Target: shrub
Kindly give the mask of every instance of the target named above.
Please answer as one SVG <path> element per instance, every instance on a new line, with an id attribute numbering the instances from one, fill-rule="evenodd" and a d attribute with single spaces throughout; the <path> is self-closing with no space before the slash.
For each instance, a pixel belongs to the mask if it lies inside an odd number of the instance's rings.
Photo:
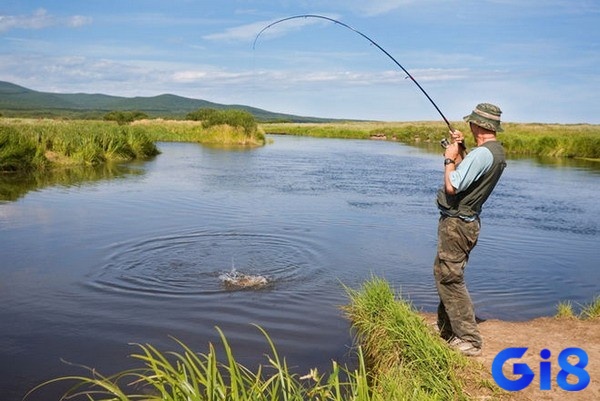
<path id="1" fill-rule="evenodd" d="M 247 111 L 236 109 L 221 110 L 209 109 L 200 109 L 189 114 L 185 118 L 191 120 L 202 121 L 203 128 L 209 128 L 221 125 L 228 125 L 234 127 L 239 127 L 243 128 L 245 135 L 249 137 L 257 132 L 257 123 L 253 115 Z"/>
<path id="2" fill-rule="evenodd" d="M 125 125 L 137 120 L 147 119 L 149 117 L 146 113 L 139 111 L 111 111 L 104 116 L 104 120 L 109 121 L 116 121 L 120 125 Z"/>

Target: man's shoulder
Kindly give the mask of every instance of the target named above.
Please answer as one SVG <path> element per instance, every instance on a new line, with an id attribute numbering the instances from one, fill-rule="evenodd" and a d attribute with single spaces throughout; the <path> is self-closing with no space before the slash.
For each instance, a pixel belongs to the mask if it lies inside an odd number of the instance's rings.
<path id="1" fill-rule="evenodd" d="M 479 146 L 474 148 L 467 154 L 466 158 L 469 158 L 483 162 L 484 161 L 492 161 L 493 159 L 493 154 L 491 150 L 485 146 Z"/>

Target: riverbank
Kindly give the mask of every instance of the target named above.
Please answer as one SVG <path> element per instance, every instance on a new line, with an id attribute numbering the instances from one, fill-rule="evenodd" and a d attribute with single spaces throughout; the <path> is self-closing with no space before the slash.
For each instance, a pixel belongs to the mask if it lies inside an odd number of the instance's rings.
<path id="1" fill-rule="evenodd" d="M 562 124 L 503 123 L 504 131 L 497 136 L 503 144 L 508 154 L 534 157 L 541 156 L 588 159 L 600 162 L 600 125 L 578 124 L 567 125 Z M 448 127 L 442 122 L 391 122 L 387 123 L 377 122 L 350 122 L 346 123 L 284 123 L 261 124 L 266 133 L 276 134 L 299 135 L 328 138 L 363 139 L 370 139 L 394 141 L 410 144 L 432 143 L 437 145 L 441 139 L 448 136 Z M 468 134 L 470 128 L 463 122 L 453 122 L 453 127 Z M 473 138 L 469 135 L 465 135 L 467 147 L 474 147 Z"/>
<path id="2" fill-rule="evenodd" d="M 544 317 L 522 322 L 515 322 L 495 320 L 488 320 L 478 325 L 484 339 L 484 348 L 481 356 L 473 359 L 482 364 L 486 373 L 491 372 L 491 366 L 495 357 L 501 350 L 511 347 L 527 347 L 528 351 L 519 362 L 527 363 L 536 374 L 534 380 L 526 389 L 508 395 L 508 399 L 532 401 L 584 401 L 600 399 L 600 319 L 583 320 L 548 317 Z M 557 358 L 562 349 L 576 347 L 583 349 L 588 355 L 589 363 L 585 368 L 591 379 L 590 383 L 584 390 L 577 392 L 567 392 L 559 387 L 555 379 L 560 369 Z M 549 360 L 552 364 L 552 389 L 548 391 L 542 391 L 539 387 L 539 364 L 543 361 L 540 357 L 540 352 L 544 349 L 549 349 L 552 354 Z M 519 376 L 510 376 L 510 367 L 506 365 L 505 370 L 507 377 L 515 379 Z M 576 360 L 570 358 L 570 363 L 575 364 Z M 568 382 L 575 383 L 572 376 Z"/>
<path id="3" fill-rule="evenodd" d="M 159 154 L 155 142 L 195 142 L 203 144 L 230 147 L 236 146 L 245 147 L 261 146 L 265 144 L 264 134 L 259 129 L 249 130 L 245 127 L 221 124 L 205 128 L 201 122 L 191 121 L 142 120 L 126 125 L 120 125 L 111 121 L 28 119 L 0 119 L 0 172 L 21 172 L 42 171 L 59 166 L 78 166 L 83 165 L 94 166 L 109 162 L 117 162 L 148 159 Z"/>
<path id="4" fill-rule="evenodd" d="M 385 280 L 373 278 L 356 291 L 350 291 L 351 302 L 345 309 L 357 334 L 358 344 L 363 347 L 370 372 L 376 376 L 385 399 L 403 399 L 428 400 L 432 399 L 465 400 L 523 400 L 528 401 L 547 400 L 551 401 L 568 400 L 580 401 L 600 399 L 600 318 L 598 314 L 599 298 L 583 308 L 578 318 L 571 314 L 564 314 L 571 317 L 544 317 L 522 322 L 491 320 L 483 321 L 479 325 L 484 341 L 483 353 L 478 357 L 468 358 L 451 351 L 437 335 L 435 329 L 436 315 L 428 313 L 417 312 L 395 292 Z M 520 392 L 508 392 L 499 388 L 491 374 L 491 367 L 495 357 L 503 349 L 523 346 L 529 348 L 523 358 L 514 362 L 526 363 L 536 375 L 530 386 Z M 589 363 L 583 367 L 592 379 L 586 388 L 578 392 L 567 392 L 557 385 L 556 376 L 562 368 L 556 360 L 561 351 L 570 347 L 579 347 L 587 353 Z M 553 353 L 548 360 L 552 365 L 551 390 L 540 390 L 540 352 L 545 349 Z M 503 366 L 506 377 L 514 381 L 521 376 L 512 374 L 512 366 L 508 363 Z M 567 379 L 568 383 L 577 384 L 578 380 L 572 373 Z M 572 366 L 579 361 L 572 357 L 567 360 Z M 421 394 L 411 398 L 411 394 Z M 559 306 L 559 312 L 564 308 Z"/>
<path id="5" fill-rule="evenodd" d="M 305 372 L 295 372 L 287 363 L 266 331 L 258 327 L 269 346 L 268 364 L 259 366 L 255 372 L 239 364 L 223 332 L 219 330 L 225 358 L 210 343 L 208 352 L 197 353 L 176 339 L 177 346 L 183 351 L 161 351 L 148 344 L 138 344 L 139 352 L 130 356 L 145 366 L 106 377 L 89 367 L 89 376 L 55 378 L 35 389 L 34 393 L 42 391 L 46 386 L 66 382 L 74 385 L 64 396 L 87 395 L 94 400 L 93 394 L 109 395 L 125 401 L 140 398 L 158 400 L 189 398 L 201 400 L 222 399 L 225 393 L 231 401 L 287 399 L 293 400 L 366 401 L 408 400 L 413 401 L 455 400 L 550 401 L 600 399 L 600 387 L 596 379 L 600 376 L 600 320 L 596 317 L 587 319 L 546 317 L 523 322 L 488 320 L 479 324 L 485 343 L 482 354 L 478 357 L 468 358 L 453 350 L 435 332 L 435 314 L 414 311 L 411 304 L 400 297 L 385 280 L 373 277 L 356 290 L 347 289 L 350 300 L 342 309 L 348 318 L 355 334 L 357 354 L 356 368 L 347 369 L 333 360 L 331 371 L 323 375 L 315 369 Z M 528 351 L 518 362 L 527 364 L 536 375 L 529 387 L 517 392 L 504 391 L 495 382 L 491 374 L 492 363 L 500 351 L 513 347 L 527 347 Z M 562 367 L 556 359 L 561 350 L 576 346 L 586 352 L 590 363 L 582 367 L 592 379 L 585 389 L 577 392 L 568 392 L 560 388 L 555 379 Z M 551 390 L 540 390 L 540 350 L 549 350 L 553 355 L 545 361 L 552 364 Z M 504 374 L 510 380 L 518 380 L 521 376 L 512 374 L 510 363 L 504 363 Z M 569 370 L 568 383 L 576 384 L 580 373 Z M 133 377 L 136 384 L 133 388 L 129 383 Z M 571 366 L 579 361 L 569 358 Z"/>
<path id="6" fill-rule="evenodd" d="M 128 125 L 120 125 L 107 121 L 28 119 L 1 119 L 0 124 L 0 171 L 15 171 L 42 170 L 53 166 L 76 165 L 96 165 L 110 161 L 126 161 L 149 158 L 159 153 L 154 143 L 159 141 L 176 142 L 193 142 L 209 145 L 228 147 L 256 147 L 266 144 L 265 133 L 332 138 L 373 139 L 404 142 L 408 144 L 437 143 L 447 135 L 447 127 L 441 122 L 427 122 L 384 123 L 380 122 L 326 123 L 278 123 L 262 124 L 249 131 L 246 127 L 224 124 L 206 127 L 200 121 L 152 120 L 140 120 Z M 600 125 L 517 124 L 504 123 L 505 131 L 499 135 L 508 154 L 532 157 L 543 156 L 559 158 L 577 158 L 600 162 Z M 457 129 L 468 132 L 468 127 L 463 123 L 454 123 Z M 472 138 L 467 134 L 467 147 L 473 147 Z"/>

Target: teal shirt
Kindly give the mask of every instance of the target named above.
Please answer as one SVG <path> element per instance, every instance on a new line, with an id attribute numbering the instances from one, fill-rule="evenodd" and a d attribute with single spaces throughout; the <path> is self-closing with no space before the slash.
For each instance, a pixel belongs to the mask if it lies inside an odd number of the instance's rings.
<path id="1" fill-rule="evenodd" d="M 476 181 L 492 167 L 493 163 L 493 154 L 487 147 L 477 147 L 468 153 L 464 160 L 457 166 L 456 170 L 450 173 L 450 181 L 458 194 L 468 188 L 472 183 Z"/>

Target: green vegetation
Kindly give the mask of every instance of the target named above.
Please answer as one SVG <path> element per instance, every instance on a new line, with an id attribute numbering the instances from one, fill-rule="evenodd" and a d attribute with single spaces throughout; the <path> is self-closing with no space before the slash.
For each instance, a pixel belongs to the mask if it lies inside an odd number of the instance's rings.
<path id="1" fill-rule="evenodd" d="M 149 117 L 146 113 L 139 111 L 113 111 L 106 114 L 103 119 L 106 121 L 114 121 L 121 125 L 125 125 L 137 120 L 147 119 Z"/>
<path id="2" fill-rule="evenodd" d="M 202 121 L 202 128 L 209 128 L 219 126 L 228 125 L 235 128 L 242 128 L 246 136 L 249 137 L 256 134 L 258 130 L 258 125 L 253 115 L 247 111 L 234 109 L 227 110 L 205 109 L 200 109 L 185 116 L 187 120 Z"/>
<path id="3" fill-rule="evenodd" d="M 113 112 L 105 118 L 112 121 L 5 119 L 0 120 L 0 172 L 20 172 L 43 171 L 53 166 L 76 165 L 97 165 L 111 161 L 127 161 L 137 159 L 146 159 L 159 154 L 155 141 L 182 141 L 224 146 L 260 146 L 265 144 L 265 137 L 250 113 L 238 110 L 216 111 L 207 119 L 200 122 L 191 121 L 139 120 L 143 113 Z M 129 125 L 122 125 L 129 121 Z"/>
<path id="4" fill-rule="evenodd" d="M 573 309 L 573 305 L 571 301 L 566 301 L 560 302 L 557 306 L 557 312 L 555 315 L 556 318 L 576 318 L 584 320 L 600 318 L 600 296 L 598 296 L 588 304 L 584 305 L 580 305 L 580 311 L 577 316 Z"/>
<path id="5" fill-rule="evenodd" d="M 256 372 L 252 372 L 236 361 L 231 348 L 223 333 L 219 330 L 225 355 L 225 362 L 220 363 L 215 348 L 211 343 L 207 354 L 197 354 L 182 343 L 177 341 L 183 352 L 162 352 L 150 345 L 137 345 L 141 352 L 130 356 L 145 366 L 107 377 L 90 368 L 86 368 L 88 376 L 75 376 L 61 377 L 44 383 L 30 391 L 25 398 L 45 387 L 58 382 L 70 382 L 74 383 L 62 399 L 78 396 L 84 396 L 89 400 L 106 400 L 123 401 L 141 399 L 149 401 L 209 400 L 248 401 L 318 401 L 325 400 L 384 401 L 385 399 L 371 393 L 364 364 L 359 353 L 359 367 L 355 370 L 344 369 L 334 362 L 330 375 L 319 375 L 316 370 L 311 370 L 309 374 L 301 377 L 291 372 L 285 360 L 279 356 L 272 341 L 266 333 L 261 329 L 271 348 L 271 353 L 268 357 L 268 364 L 259 366 Z"/>
<path id="6" fill-rule="evenodd" d="M 136 159 L 145 159 L 157 155 L 159 151 L 142 129 L 133 127 L 123 127 L 110 123 L 103 122 L 40 120 L 1 120 L 0 125 L 0 137 L 4 142 L 0 156 L 0 171 L 8 172 L 25 171 L 37 171 L 44 170 L 53 165 L 96 165 L 109 161 L 124 161 Z"/>
<path id="7" fill-rule="evenodd" d="M 195 121 L 157 120 L 144 120 L 133 122 L 133 126 L 142 128 L 153 141 L 178 142 L 195 142 L 207 145 L 213 145 L 227 147 L 250 147 L 261 146 L 266 143 L 266 139 L 261 129 L 256 124 L 254 130 L 248 132 L 244 126 L 240 126 L 236 122 L 213 125 Z"/>
<path id="8" fill-rule="evenodd" d="M 20 135 L 15 128 L 7 126 L 0 126 L 0 171 L 8 172 L 25 171 L 32 169 L 36 166 L 43 166 L 45 161 L 38 150 L 35 144 L 30 138 Z"/>
<path id="9" fill-rule="evenodd" d="M 580 158 L 595 160 L 600 160 L 600 125 L 519 124 L 513 123 L 504 123 L 504 131 L 497 136 L 503 144 L 508 154 L 531 156 L 542 156 Z M 278 134 L 301 135 L 319 137 L 363 139 L 379 139 L 392 140 L 410 144 L 433 143 L 437 150 L 439 140 L 448 136 L 448 128 L 444 123 L 436 122 L 392 123 L 360 122 L 311 124 L 262 124 L 266 133 Z M 473 147 L 474 144 L 467 125 L 461 122 L 452 125 L 466 134 L 466 142 L 468 147 Z"/>
<path id="10" fill-rule="evenodd" d="M 573 310 L 573 306 L 571 302 L 569 301 L 564 301 L 566 302 L 561 302 L 556 306 L 557 311 L 555 315 L 556 318 L 564 318 L 569 319 L 576 318 L 576 317 Z"/>
<path id="11" fill-rule="evenodd" d="M 501 398 L 487 381 L 480 379 L 483 368 L 450 349 L 427 325 L 408 303 L 402 300 L 396 300 L 393 292 L 385 281 L 374 278 L 357 291 L 349 290 L 350 304 L 344 308 L 355 330 L 359 344 L 355 369 L 344 368 L 333 361 L 330 373 L 321 375 L 314 369 L 302 376 L 292 372 L 265 331 L 259 328 L 270 346 L 271 354 L 267 356 L 268 364 L 259 366 L 254 372 L 237 362 L 224 334 L 219 330 L 225 356 L 221 363 L 215 348 L 211 343 L 207 354 L 197 354 L 177 340 L 183 352 L 162 352 L 150 345 L 137 345 L 141 352 L 131 356 L 144 366 L 108 377 L 86 367 L 87 375 L 62 377 L 44 383 L 32 390 L 28 395 L 54 383 L 69 382 L 74 383 L 63 398 L 82 396 L 89 400 L 157 400 L 302 401 L 388 401 L 471 400 L 470 391 Z M 468 388 L 468 381 L 475 382 L 476 388 Z"/>
<path id="12" fill-rule="evenodd" d="M 362 346 L 368 370 L 378 379 L 374 383 L 375 389 L 385 400 L 466 400 L 470 399 L 467 389 L 468 381 L 481 375 L 467 358 L 452 350 L 446 344 L 427 324 L 417 313 L 408 302 L 398 298 L 385 280 L 373 277 L 358 291 L 349 290 L 351 302 L 345 309 L 356 333 L 358 342 Z"/>
<path id="13" fill-rule="evenodd" d="M 268 364 L 259 366 L 256 372 L 252 372 L 236 361 L 230 346 L 223 333 L 219 330 L 225 354 L 225 362 L 220 363 L 215 348 L 211 343 L 208 354 L 198 354 L 176 339 L 183 352 L 162 352 L 150 345 L 137 345 L 141 352 L 130 356 L 145 366 L 140 368 L 122 372 L 110 377 L 104 376 L 93 369 L 87 368 L 89 376 L 73 376 L 61 377 L 41 384 L 29 392 L 25 398 L 45 387 L 58 382 L 73 382 L 73 386 L 64 394 L 63 399 L 84 395 L 89 400 L 107 400 L 122 401 L 142 399 L 149 401 L 210 400 L 249 401 L 318 401 L 325 400 L 384 401 L 385 399 L 371 393 L 364 364 L 360 353 L 358 370 L 351 370 L 341 367 L 333 361 L 332 371 L 326 376 L 312 370 L 306 375 L 301 377 L 291 372 L 285 360 L 280 357 L 273 343 L 267 334 L 261 329 L 270 346 L 272 354 L 268 356 Z"/>

